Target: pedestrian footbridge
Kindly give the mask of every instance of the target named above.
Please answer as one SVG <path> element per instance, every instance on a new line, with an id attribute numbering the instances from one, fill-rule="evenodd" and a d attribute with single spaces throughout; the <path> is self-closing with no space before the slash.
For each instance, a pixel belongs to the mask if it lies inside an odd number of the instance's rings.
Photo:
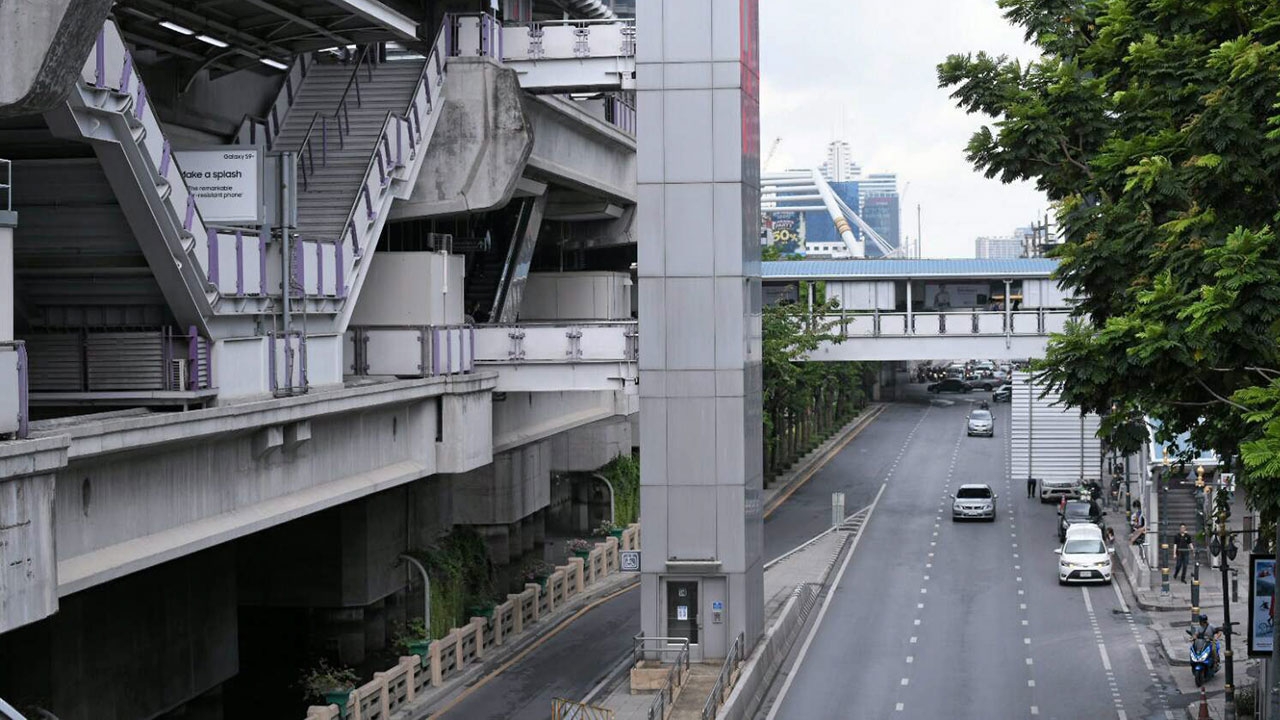
<path id="1" fill-rule="evenodd" d="M 1057 261 L 1045 259 L 977 260 L 937 260 L 778 261 L 761 263 L 766 303 L 802 302 L 843 341 L 823 344 L 808 356 L 814 361 L 869 361 L 924 360 L 960 357 L 1018 359 L 1042 356 L 1050 334 L 1064 330 L 1073 305 L 1052 277 Z M 834 311 L 822 301 L 833 301 Z"/>

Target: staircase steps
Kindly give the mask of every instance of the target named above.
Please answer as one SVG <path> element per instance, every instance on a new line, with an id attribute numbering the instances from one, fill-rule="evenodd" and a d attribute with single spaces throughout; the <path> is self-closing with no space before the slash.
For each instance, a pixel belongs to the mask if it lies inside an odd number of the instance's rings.
<path id="1" fill-rule="evenodd" d="M 339 125 L 334 116 L 352 75 L 353 66 L 323 63 L 313 66 L 297 92 L 294 102 L 276 138 L 274 147 L 279 150 L 299 152 L 316 112 L 327 118 L 323 136 L 320 122 L 312 130 L 311 145 L 301 160 L 307 163 L 306 187 L 298 193 L 298 232 L 305 238 L 340 240 L 345 222 L 359 199 L 362 181 L 372 158 L 389 111 L 402 114 L 411 101 L 423 67 L 423 60 L 389 63 L 373 66 L 371 80 L 366 67 L 359 67 L 359 106 L 353 84 L 347 95 L 347 110 L 343 115 L 342 126 L 346 131 L 339 146 Z M 391 147 L 393 157 L 399 148 Z M 321 145 L 327 138 L 327 148 Z"/>

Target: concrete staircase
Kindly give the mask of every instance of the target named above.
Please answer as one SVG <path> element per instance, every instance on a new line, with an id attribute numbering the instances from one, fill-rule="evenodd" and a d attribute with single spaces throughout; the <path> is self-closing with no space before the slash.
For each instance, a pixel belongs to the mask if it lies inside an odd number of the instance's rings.
<path id="1" fill-rule="evenodd" d="M 1185 524 L 1193 537 L 1199 528 L 1196 510 L 1203 496 L 1202 491 L 1197 491 L 1194 479 L 1182 480 L 1174 479 L 1161 498 L 1161 514 L 1163 528 L 1170 543 L 1181 524 Z M 1196 541 L 1201 563 L 1208 563 L 1208 554 L 1204 542 Z"/>
<path id="2" fill-rule="evenodd" d="M 344 226 L 360 198 L 362 182 L 371 163 L 376 163 L 375 150 L 389 112 L 403 113 L 410 103 L 423 68 L 423 60 L 404 60 L 373 66 L 370 74 L 367 66 L 321 63 L 311 66 L 282 125 L 274 144 L 275 149 L 298 152 L 317 113 L 307 158 L 309 173 L 298 197 L 298 232 L 302 237 L 338 241 L 344 230 Z M 340 143 L 339 123 L 335 116 L 345 91 L 348 105 L 342 115 Z M 354 83 L 347 89 L 354 71 L 358 73 L 359 97 Z M 391 168 L 385 168 L 385 182 L 389 182 Z M 393 158 L 398 148 L 390 148 Z"/>

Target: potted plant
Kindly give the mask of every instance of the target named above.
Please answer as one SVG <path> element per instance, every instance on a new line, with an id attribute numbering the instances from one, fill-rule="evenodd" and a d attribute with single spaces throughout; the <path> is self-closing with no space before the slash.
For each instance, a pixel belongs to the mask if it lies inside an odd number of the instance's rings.
<path id="1" fill-rule="evenodd" d="M 320 659 L 316 665 L 303 673 L 300 683 L 309 700 L 320 700 L 326 705 L 338 705 L 341 717 L 346 718 L 348 700 L 358 681 L 356 673 L 351 668 L 330 666 L 326 660 Z"/>
<path id="2" fill-rule="evenodd" d="M 595 529 L 595 535 L 602 537 L 606 537 L 611 536 L 620 539 L 624 528 L 615 525 L 610 521 L 605 520 Z"/>
<path id="3" fill-rule="evenodd" d="M 396 635 L 395 644 L 402 655 L 417 655 L 425 666 L 429 653 L 431 639 L 427 633 L 424 621 L 418 617 L 406 623 L 403 634 Z"/>
<path id="4" fill-rule="evenodd" d="M 567 545 L 568 551 L 581 558 L 587 559 L 594 546 L 590 541 L 579 538 L 568 540 Z"/>
<path id="5" fill-rule="evenodd" d="M 527 565 L 525 570 L 524 579 L 526 583 L 536 583 L 545 590 L 546 584 L 550 575 L 554 570 L 553 566 L 546 562 L 541 560 L 535 560 Z"/>

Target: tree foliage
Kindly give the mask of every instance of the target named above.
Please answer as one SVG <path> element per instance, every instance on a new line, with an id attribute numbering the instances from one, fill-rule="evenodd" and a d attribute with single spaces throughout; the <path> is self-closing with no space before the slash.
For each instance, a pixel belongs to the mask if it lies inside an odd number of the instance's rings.
<path id="1" fill-rule="evenodd" d="M 807 303 L 780 303 L 764 308 L 762 315 L 762 337 L 763 413 L 766 475 L 776 474 L 865 406 L 868 366 L 853 362 L 804 362 L 804 357 L 825 342 L 839 342 L 843 339 L 838 332 L 838 302 L 825 300 L 822 286 L 815 286 L 815 304 L 811 315 Z M 801 291 L 807 299 L 808 284 L 802 284 Z"/>
<path id="2" fill-rule="evenodd" d="M 1280 498 L 1280 251 L 1275 232 L 1280 196 L 1280 5 L 1270 0 L 998 0 L 1007 17 L 1042 54 L 1029 64 L 983 53 L 951 56 L 939 66 L 939 80 L 963 109 L 992 118 L 968 143 L 968 159 L 989 177 L 1010 181 L 1031 180 L 1053 201 L 1065 242 L 1059 250 L 1059 280 L 1078 297 L 1077 320 L 1053 340 L 1039 370 L 1070 405 L 1108 416 L 1103 429 L 1118 447 L 1129 450 L 1142 436 L 1141 416 L 1158 419 L 1166 436 L 1190 431 L 1196 445 L 1242 459 L 1245 486 L 1254 505 L 1273 512 Z"/>

